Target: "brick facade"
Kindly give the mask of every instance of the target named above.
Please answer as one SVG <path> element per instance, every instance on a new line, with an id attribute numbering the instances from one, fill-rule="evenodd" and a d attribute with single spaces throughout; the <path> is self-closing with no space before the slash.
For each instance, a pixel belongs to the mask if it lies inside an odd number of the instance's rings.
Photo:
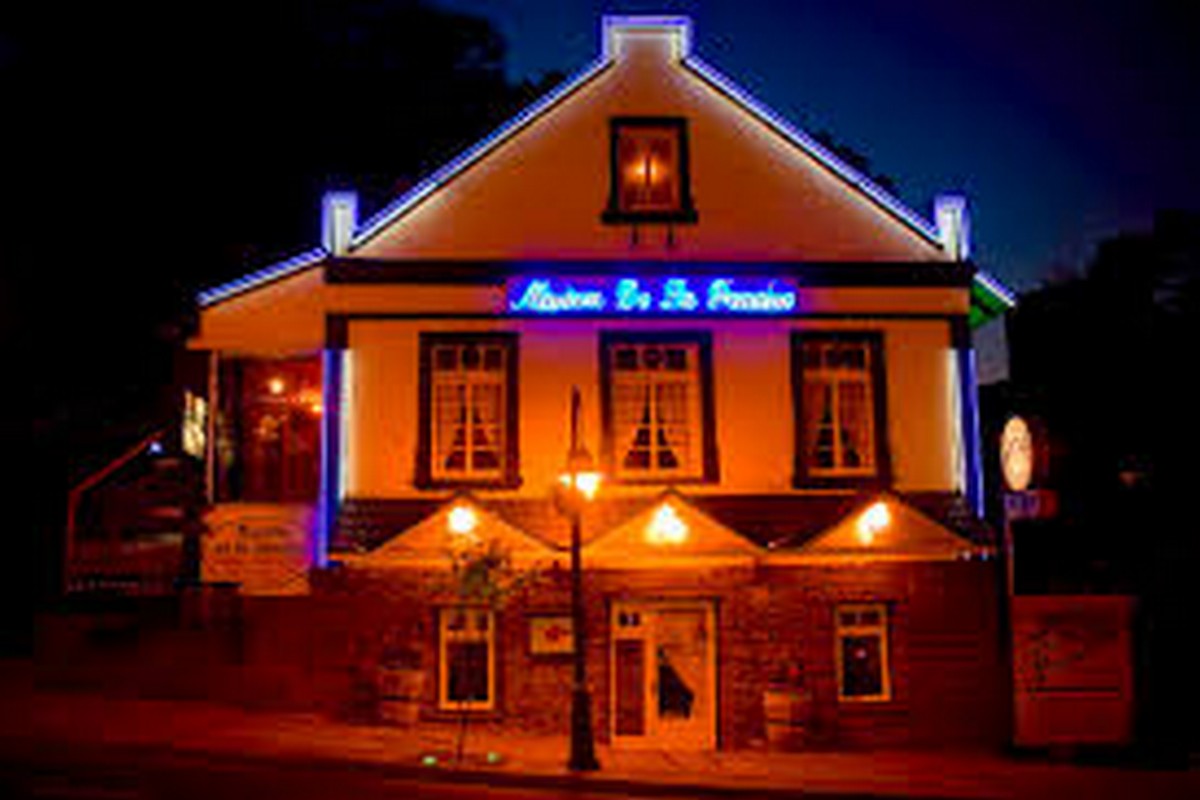
<path id="1" fill-rule="evenodd" d="M 1006 704 L 994 561 L 904 562 L 826 566 L 764 566 L 682 570 L 596 570 L 585 573 L 589 673 L 597 741 L 610 741 L 610 610 L 617 601 L 681 599 L 711 601 L 717 624 L 717 743 L 723 750 L 762 746 L 765 736 L 762 690 L 779 662 L 802 663 L 813 705 L 809 747 L 1000 746 L 1006 732 Z M 420 714 L 425 722 L 454 724 L 458 715 L 437 709 L 437 609 L 453 600 L 433 577 L 413 569 L 374 570 L 343 568 L 326 572 L 310 598 L 283 601 L 293 612 L 268 620 L 270 604 L 253 604 L 247 611 L 248 659 L 255 660 L 255 648 L 283 648 L 291 640 L 295 658 L 308 661 L 315 696 L 322 707 L 370 715 L 375 672 L 388 647 L 400 642 L 413 645 L 425 678 Z M 484 724 L 534 733 L 567 735 L 571 658 L 530 654 L 528 620 L 532 614 L 566 614 L 569 607 L 567 573 L 560 569 L 547 571 L 533 587 L 508 601 L 497 613 L 497 709 L 472 715 Z M 837 697 L 834 606 L 849 602 L 883 603 L 887 605 L 891 700 L 875 703 L 840 703 Z M 302 603 L 308 614 L 294 614 Z"/>

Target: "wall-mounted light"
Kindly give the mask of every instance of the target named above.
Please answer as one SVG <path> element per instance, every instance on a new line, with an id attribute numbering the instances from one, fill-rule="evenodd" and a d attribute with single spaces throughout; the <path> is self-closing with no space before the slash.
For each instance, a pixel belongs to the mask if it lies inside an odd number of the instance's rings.
<path id="1" fill-rule="evenodd" d="M 867 508 L 860 516 L 857 522 L 858 538 L 863 545 L 871 545 L 874 541 L 875 537 L 891 524 L 891 513 L 885 501 L 877 501 Z"/>
<path id="2" fill-rule="evenodd" d="M 285 389 L 285 383 L 282 377 L 275 376 L 269 379 L 267 383 L 267 388 L 270 394 L 276 396 L 282 395 Z"/>
<path id="3" fill-rule="evenodd" d="M 646 540 L 654 544 L 679 544 L 687 540 L 689 532 L 687 524 L 679 516 L 675 509 L 668 504 L 664 503 L 660 506 L 647 526 L 646 531 Z"/>
<path id="4" fill-rule="evenodd" d="M 478 516 L 473 509 L 465 505 L 457 505 L 450 510 L 447 520 L 448 529 L 455 535 L 471 535 L 478 525 Z"/>

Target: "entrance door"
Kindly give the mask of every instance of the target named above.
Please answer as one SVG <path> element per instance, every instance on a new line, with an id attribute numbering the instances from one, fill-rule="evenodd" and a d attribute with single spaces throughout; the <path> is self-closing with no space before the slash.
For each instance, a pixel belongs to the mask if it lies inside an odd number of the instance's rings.
<path id="1" fill-rule="evenodd" d="M 614 745 L 622 746 L 679 749 L 710 749 L 715 747 L 715 622 L 711 603 L 700 601 L 656 601 L 615 603 L 612 618 L 612 729 Z"/>

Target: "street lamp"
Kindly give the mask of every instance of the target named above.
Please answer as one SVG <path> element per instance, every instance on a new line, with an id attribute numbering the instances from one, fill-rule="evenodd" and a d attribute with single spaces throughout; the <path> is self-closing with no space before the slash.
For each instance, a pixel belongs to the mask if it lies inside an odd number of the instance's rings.
<path id="1" fill-rule="evenodd" d="M 591 716 L 591 702 L 586 680 L 585 621 L 582 584 L 581 543 L 581 516 L 584 505 L 594 497 L 599 487 L 600 475 L 595 469 L 592 456 L 579 441 L 579 424 L 580 396 L 578 388 L 574 387 L 571 394 L 570 448 L 565 471 L 560 477 L 558 491 L 559 508 L 569 517 L 571 528 L 571 588 L 574 674 L 571 707 L 571 732 L 568 768 L 573 771 L 593 771 L 600 768 L 595 755 Z"/>

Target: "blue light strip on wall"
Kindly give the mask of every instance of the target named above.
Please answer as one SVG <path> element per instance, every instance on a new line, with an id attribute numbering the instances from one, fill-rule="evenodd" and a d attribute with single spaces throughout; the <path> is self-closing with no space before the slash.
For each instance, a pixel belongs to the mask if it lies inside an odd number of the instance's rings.
<path id="1" fill-rule="evenodd" d="M 984 514 L 984 486 L 982 470 L 980 423 L 976 363 L 976 353 L 971 345 L 969 340 L 958 347 L 958 356 L 961 392 L 962 433 L 965 453 L 964 466 L 966 473 L 965 490 L 967 499 L 971 507 L 981 519 Z"/>
<path id="2" fill-rule="evenodd" d="M 341 432 L 340 415 L 342 350 L 327 347 L 322 353 L 322 419 L 320 483 L 316 525 L 313 534 L 311 564 L 318 569 L 327 566 L 330 539 L 335 527 L 339 510 L 340 460 L 341 451 L 340 436 Z"/>

